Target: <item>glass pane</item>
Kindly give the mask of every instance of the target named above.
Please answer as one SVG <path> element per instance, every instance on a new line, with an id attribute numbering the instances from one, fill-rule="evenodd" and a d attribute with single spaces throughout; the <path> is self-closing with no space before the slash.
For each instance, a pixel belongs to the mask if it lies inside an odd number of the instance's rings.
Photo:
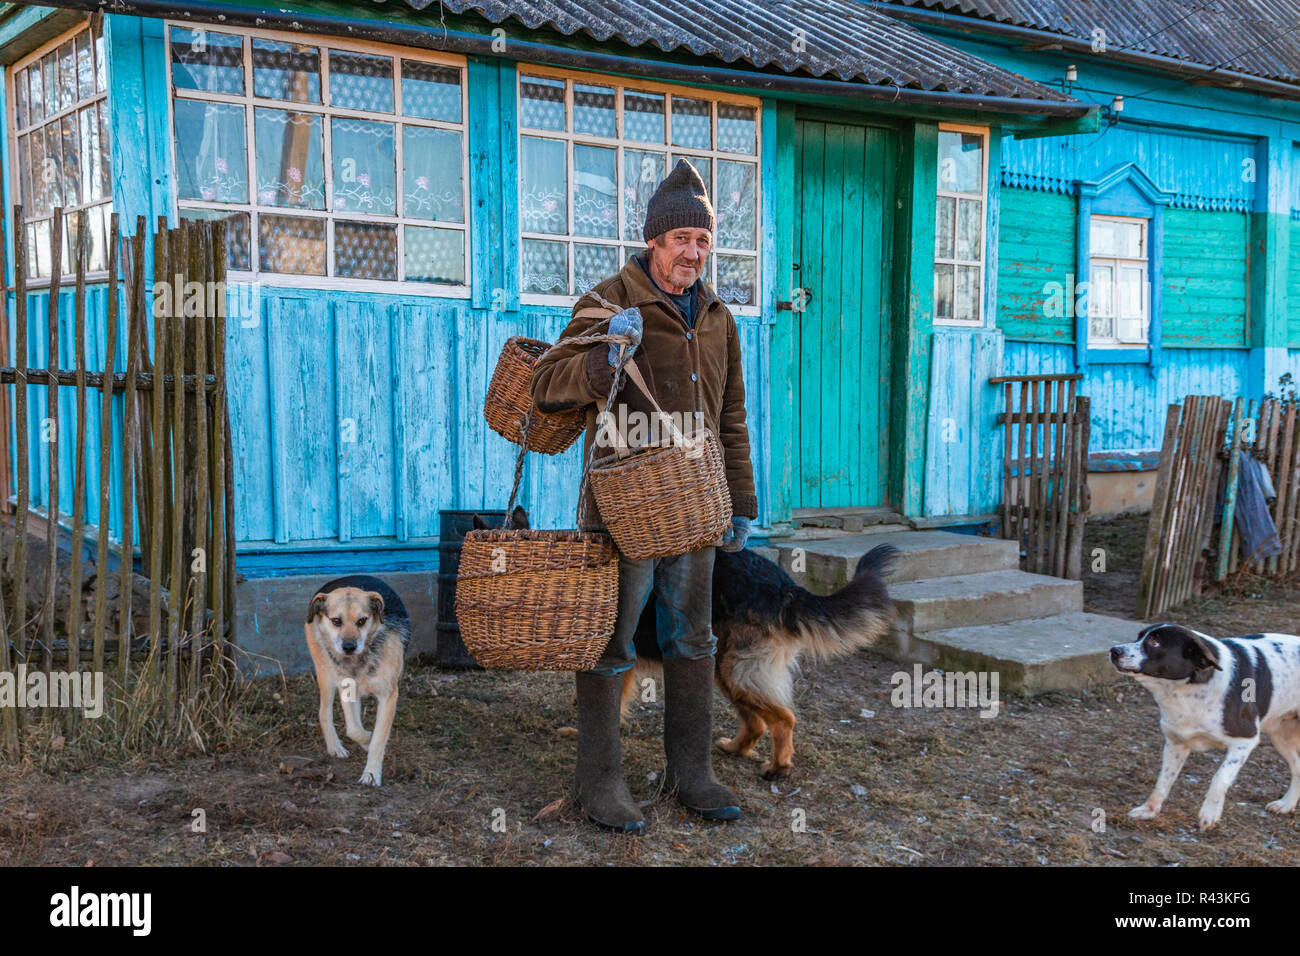
<path id="1" fill-rule="evenodd" d="M 227 263 L 229 269 L 250 270 L 250 243 L 249 214 L 245 212 L 228 212 L 224 210 L 180 208 L 181 219 L 192 220 L 225 220 L 227 224 Z"/>
<path id="2" fill-rule="evenodd" d="M 757 166 L 750 163 L 740 163 L 720 160 L 718 164 L 718 183 L 715 207 L 717 223 L 716 245 L 727 248 L 756 249 L 757 215 L 756 193 L 757 177 Z"/>
<path id="3" fill-rule="evenodd" d="M 757 111 L 754 107 L 725 103 L 718 103 L 718 149 L 722 151 L 752 154 L 756 153 Z"/>
<path id="4" fill-rule="evenodd" d="M 641 241 L 648 202 L 660 183 L 666 177 L 664 154 L 624 149 L 624 222 L 623 239 Z"/>
<path id="5" fill-rule="evenodd" d="M 46 116 L 51 116 L 58 111 L 58 74 L 56 53 L 52 52 L 44 57 L 41 62 L 41 70 L 43 77 L 44 99 L 44 110 Z"/>
<path id="6" fill-rule="evenodd" d="M 245 203 L 248 199 L 244 107 L 236 105 L 206 102 L 177 98 L 174 103 L 178 198 L 210 201 Z"/>
<path id="7" fill-rule="evenodd" d="M 462 157 L 462 133 L 450 130 L 403 126 L 404 183 L 403 214 L 412 218 L 465 223 Z"/>
<path id="8" fill-rule="evenodd" d="M 263 214 L 259 216 L 258 233 L 259 271 L 298 274 L 325 275 L 326 243 L 324 219 Z"/>
<path id="9" fill-rule="evenodd" d="M 465 233 L 458 230 L 406 226 L 404 237 L 404 267 L 406 280 L 432 282 L 453 285 L 466 285 L 464 242 Z"/>
<path id="10" fill-rule="evenodd" d="M 1146 314 L 1145 273 L 1140 267 L 1122 266 L 1119 271 L 1118 302 L 1119 315 L 1126 318 L 1133 317 L 1141 317 Z"/>
<path id="11" fill-rule="evenodd" d="M 569 293 L 568 280 L 567 243 L 533 240 L 523 240 L 521 247 L 522 270 L 521 291 L 527 293 L 564 295 Z"/>
<path id="12" fill-rule="evenodd" d="M 1111 256 L 1125 258 L 1140 258 L 1144 257 L 1143 242 L 1143 224 L 1138 222 L 1124 221 L 1094 217 L 1090 226 L 1090 241 L 1092 254 L 1096 256 Z"/>
<path id="13" fill-rule="evenodd" d="M 18 159 L 15 171 L 18 193 L 18 201 L 24 208 L 25 214 L 29 215 L 34 212 L 34 205 L 31 190 L 30 171 L 31 172 L 30 136 L 22 136 L 17 139 Z"/>
<path id="14" fill-rule="evenodd" d="M 254 38 L 252 44 L 254 91 L 256 96 L 295 102 L 316 104 L 321 102 L 320 83 L 320 50 L 311 46 Z"/>
<path id="15" fill-rule="evenodd" d="M 963 200 L 958 201 L 958 218 L 956 236 L 956 258 L 969 261 L 982 261 L 982 217 L 983 203 L 979 200 Z"/>
<path id="16" fill-rule="evenodd" d="M 673 144 L 692 148 L 705 149 L 711 148 L 712 142 L 711 134 L 712 130 L 711 105 L 709 101 L 675 96 L 672 99 L 672 116 Z"/>
<path id="17" fill-rule="evenodd" d="M 981 315 L 980 302 L 980 268 L 975 266 L 957 266 L 953 318 L 960 321 L 978 321 Z"/>
<path id="18" fill-rule="evenodd" d="M 520 85 L 520 126 L 536 129 L 561 131 L 565 129 L 565 80 L 531 76 L 524 76 Z"/>
<path id="19" fill-rule="evenodd" d="M 1112 270 L 1110 266 L 1093 264 L 1091 271 L 1091 280 L 1087 298 L 1087 308 L 1090 315 L 1097 316 L 1108 316 L 1112 314 L 1113 293 L 1112 282 Z"/>
<path id="20" fill-rule="evenodd" d="M 459 68 L 411 60 L 402 60 L 402 110 L 405 115 L 455 123 L 460 123 L 462 115 L 461 72 Z"/>
<path id="21" fill-rule="evenodd" d="M 106 269 L 108 260 L 107 234 L 110 211 L 107 206 L 99 205 L 87 209 L 88 235 L 88 248 L 87 271 L 101 271 Z"/>
<path id="22" fill-rule="evenodd" d="M 91 48 L 91 38 L 88 32 L 83 32 L 76 37 L 76 55 L 77 99 L 87 99 L 94 95 L 95 89 L 94 66 Z"/>
<path id="23" fill-rule="evenodd" d="M 39 129 L 29 135 L 31 163 L 30 172 L 31 196 L 27 215 L 46 215 L 51 207 L 49 199 L 49 183 L 54 174 L 48 167 L 45 154 L 45 136 L 43 130 Z"/>
<path id="24" fill-rule="evenodd" d="M 721 256 L 717 257 L 717 276 L 715 289 L 719 297 L 725 302 L 738 305 L 752 305 L 757 303 L 757 264 L 754 258 L 747 257 Z"/>
<path id="25" fill-rule="evenodd" d="M 42 175 L 44 179 L 49 203 L 52 208 L 66 205 L 63 189 L 62 168 L 62 140 L 59 123 L 53 122 L 43 128 L 37 135 L 43 134 L 45 142 L 45 162 L 42 168 Z"/>
<path id="26" fill-rule="evenodd" d="M 578 244 L 574 246 L 574 291 L 578 294 L 584 294 L 596 285 L 619 272 L 619 248 L 614 246 Z"/>
<path id="27" fill-rule="evenodd" d="M 111 157 L 108 144 L 108 135 L 107 100 L 100 100 L 96 107 L 96 114 L 98 119 L 100 174 L 103 185 L 105 196 L 110 196 L 112 192 L 111 167 Z"/>
<path id="28" fill-rule="evenodd" d="M 940 130 L 938 142 L 938 188 L 942 191 L 982 194 L 983 156 L 983 137 L 979 134 Z"/>
<path id="29" fill-rule="evenodd" d="M 37 277 L 49 277 L 51 273 L 51 220 L 42 220 L 32 225 L 29 232 L 29 275 Z"/>
<path id="30" fill-rule="evenodd" d="M 1108 315 L 1098 315 L 1090 311 L 1089 324 L 1089 338 L 1101 341 L 1110 341 L 1114 339 L 1114 318 Z"/>
<path id="31" fill-rule="evenodd" d="M 627 90 L 624 93 L 624 139 L 650 143 L 663 143 L 665 140 L 664 95 Z"/>
<path id="32" fill-rule="evenodd" d="M 393 215 L 396 209 L 396 168 L 394 130 L 393 124 L 333 117 L 331 121 L 333 177 L 333 209 L 343 211 Z"/>
<path id="33" fill-rule="evenodd" d="M 617 153 L 616 149 L 574 144 L 573 231 L 575 235 L 617 239 Z"/>
<path id="34" fill-rule="evenodd" d="M 608 87 L 586 85 L 574 83 L 574 132 L 578 133 L 613 138 L 617 136 L 615 91 Z"/>
<path id="35" fill-rule="evenodd" d="M 562 141 L 521 136 L 521 227 L 523 231 L 566 235 L 568 222 L 566 200 L 567 195 L 565 145 Z"/>
<path id="36" fill-rule="evenodd" d="M 64 109 L 74 106 L 78 98 L 78 87 L 75 42 L 69 39 L 58 49 L 59 91 L 59 109 Z"/>
<path id="37" fill-rule="evenodd" d="M 94 35 L 95 88 L 98 93 L 106 90 L 106 62 L 104 52 L 104 41 L 102 31 L 102 18 L 100 18 L 93 29 Z"/>
<path id="38" fill-rule="evenodd" d="M 43 76 L 39 63 L 29 68 L 26 73 L 30 82 L 30 122 L 34 124 L 39 122 L 45 117 Z"/>
<path id="39" fill-rule="evenodd" d="M 323 164 L 322 123 L 320 114 L 263 108 L 255 109 L 255 131 L 258 204 L 316 209 L 324 209 L 325 185 Z"/>
<path id="40" fill-rule="evenodd" d="M 16 121 L 18 129 L 25 129 L 30 124 L 28 102 L 28 71 L 24 70 L 14 74 Z"/>
<path id="41" fill-rule="evenodd" d="M 100 139 L 97 110 L 92 107 L 80 110 L 76 115 L 80 123 L 81 153 L 81 175 L 83 187 L 84 201 L 93 202 L 103 199 L 107 194 L 104 187 L 102 158 L 100 154 Z"/>
<path id="42" fill-rule="evenodd" d="M 62 144 L 62 165 L 60 171 L 64 193 L 64 201 L 67 206 L 78 205 L 84 201 L 81 195 L 81 163 L 77 117 L 74 112 L 64 116 L 59 122 L 59 133 Z"/>
<path id="43" fill-rule="evenodd" d="M 942 259 L 952 259 L 954 251 L 954 236 L 955 198 L 940 196 L 937 201 L 936 218 L 936 240 L 935 257 Z"/>
<path id="44" fill-rule="evenodd" d="M 330 68 L 329 83 L 331 104 L 339 107 L 389 113 L 394 112 L 393 62 L 391 58 L 358 53 L 329 50 Z"/>
<path id="45" fill-rule="evenodd" d="M 951 319 L 953 315 L 954 281 L 954 265 L 936 264 L 935 269 L 935 318 Z"/>
<path id="46" fill-rule="evenodd" d="M 397 280 L 397 226 L 380 223 L 339 221 L 334 224 L 335 258 L 335 275 L 342 277 L 384 280 Z"/>
<path id="47" fill-rule="evenodd" d="M 242 37 L 217 32 L 173 27 L 171 33 L 172 78 L 175 89 L 196 90 L 229 94 L 243 94 L 243 82 Z"/>

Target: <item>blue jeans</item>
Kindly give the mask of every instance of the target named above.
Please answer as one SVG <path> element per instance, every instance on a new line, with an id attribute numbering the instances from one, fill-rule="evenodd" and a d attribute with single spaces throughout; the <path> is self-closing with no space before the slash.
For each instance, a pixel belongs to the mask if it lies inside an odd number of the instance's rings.
<path id="1" fill-rule="evenodd" d="M 604 676 L 620 674 L 632 668 L 636 659 L 634 636 L 641 616 L 653 592 L 655 596 L 657 640 L 664 659 L 699 659 L 713 656 L 716 644 L 711 628 L 712 582 L 715 548 L 711 546 L 693 552 L 668 558 L 633 561 L 619 556 L 619 603 L 614 633 L 592 673 Z"/>

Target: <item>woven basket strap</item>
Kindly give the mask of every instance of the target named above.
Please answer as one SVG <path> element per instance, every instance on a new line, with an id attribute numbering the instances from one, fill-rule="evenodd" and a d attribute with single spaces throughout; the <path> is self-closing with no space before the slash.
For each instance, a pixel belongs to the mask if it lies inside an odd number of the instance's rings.
<path id="1" fill-rule="evenodd" d="M 520 448 L 517 457 L 514 480 L 507 507 L 506 516 L 503 523 L 503 530 L 511 530 L 516 499 L 521 482 L 525 458 L 528 448 L 528 432 L 531 424 L 532 412 L 531 407 L 529 412 L 520 419 Z"/>

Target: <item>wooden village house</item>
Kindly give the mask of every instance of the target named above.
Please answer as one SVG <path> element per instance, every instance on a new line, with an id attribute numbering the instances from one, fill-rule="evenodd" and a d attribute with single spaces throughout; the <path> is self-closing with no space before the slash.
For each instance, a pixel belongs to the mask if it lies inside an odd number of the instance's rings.
<path id="1" fill-rule="evenodd" d="M 720 223 L 708 278 L 731 306 L 742 334 L 761 533 L 778 532 L 813 512 L 885 509 L 929 527 L 987 526 L 1002 501 L 1003 375 L 1078 373 L 1091 404 L 1094 499 L 1115 509 L 1142 505 L 1168 403 L 1188 393 L 1263 396 L 1300 367 L 1300 173 L 1300 12 L 1284 0 L 1240 0 L 1197 8 L 1172 0 L 904 0 L 708 1 L 688 6 L 663 0 L 344 0 L 259 6 L 234 0 L 68 0 L 54 7 L 2 5 L 4 233 L 28 244 L 29 365 L 42 363 L 52 209 L 88 210 L 92 277 L 90 355 L 102 339 L 109 211 L 133 232 L 136 216 L 229 221 L 227 350 L 239 571 L 254 580 L 364 567 L 424 573 L 436 568 L 439 509 L 505 507 L 515 448 L 486 427 L 481 410 L 488 378 L 507 336 L 555 340 L 576 298 L 637 251 L 645 201 L 673 161 L 691 159 L 710 187 Z M 578 452 L 530 462 L 522 495 L 535 527 L 571 527 Z M 48 507 L 44 458 L 32 455 L 33 506 Z M 70 511 L 71 482 L 61 481 L 60 511 Z M 95 521 L 98 490 L 91 481 L 87 520 Z M 91 411 L 92 448 L 102 425 Z"/>

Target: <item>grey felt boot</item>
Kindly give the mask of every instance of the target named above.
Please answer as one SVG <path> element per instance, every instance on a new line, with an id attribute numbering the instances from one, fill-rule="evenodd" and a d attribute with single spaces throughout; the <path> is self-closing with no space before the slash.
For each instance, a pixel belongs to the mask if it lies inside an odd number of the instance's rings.
<path id="1" fill-rule="evenodd" d="M 663 661 L 665 688 L 665 724 L 664 739 L 667 761 L 666 788 L 677 792 L 680 803 L 708 820 L 736 820 L 741 814 L 737 792 L 717 781 L 711 766 L 714 659 L 704 658 L 697 660 L 667 659 Z"/>
<path id="2" fill-rule="evenodd" d="M 620 707 L 622 684 L 622 675 L 608 677 L 582 672 L 576 674 L 578 731 L 575 789 L 576 798 L 591 820 L 606 829 L 639 836 L 645 833 L 645 820 L 627 788 L 621 768 Z"/>

